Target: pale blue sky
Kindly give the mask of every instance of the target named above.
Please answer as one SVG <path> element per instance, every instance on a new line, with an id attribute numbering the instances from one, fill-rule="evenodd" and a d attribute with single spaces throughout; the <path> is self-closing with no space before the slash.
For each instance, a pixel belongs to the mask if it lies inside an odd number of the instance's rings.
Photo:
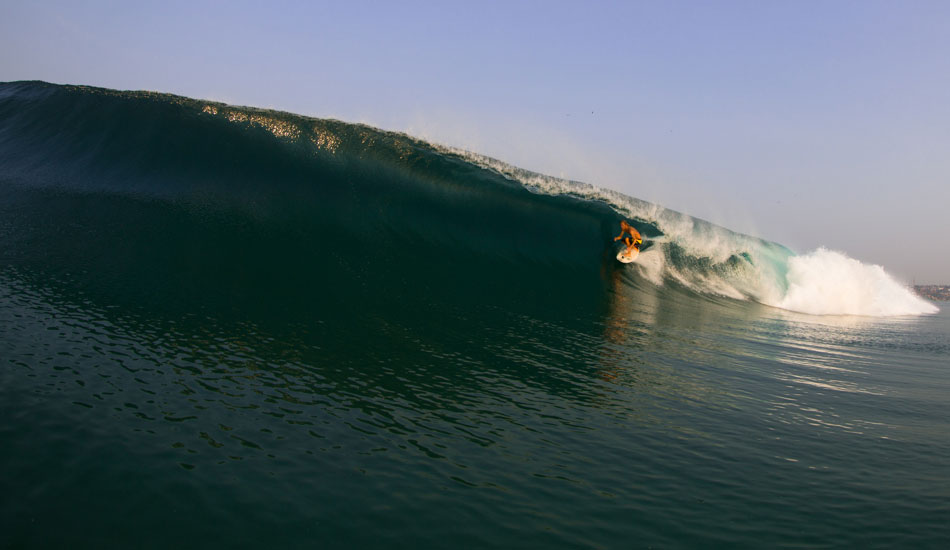
<path id="1" fill-rule="evenodd" d="M 0 81 L 32 79 L 124 89 L 147 89 L 373 124 L 484 153 L 523 167 L 615 189 L 746 232 L 782 242 L 803 253 L 822 244 L 884 267 L 908 281 L 950 283 L 950 259 L 945 242 L 950 222 L 950 1 L 552 2 L 222 2 L 56 2 L 4 0 L 0 9 Z"/>

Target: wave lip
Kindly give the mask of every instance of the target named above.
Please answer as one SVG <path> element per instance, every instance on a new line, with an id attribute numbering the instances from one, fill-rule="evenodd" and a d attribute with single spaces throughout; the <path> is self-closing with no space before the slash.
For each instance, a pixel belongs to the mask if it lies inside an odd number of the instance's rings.
<path id="1" fill-rule="evenodd" d="M 822 247 L 811 253 L 789 258 L 787 275 L 788 289 L 781 301 L 770 305 L 793 311 L 817 315 L 837 315 L 886 316 L 915 315 L 936 313 L 938 308 L 915 294 L 908 288 L 893 278 L 880 265 L 868 265 L 840 253 Z"/>

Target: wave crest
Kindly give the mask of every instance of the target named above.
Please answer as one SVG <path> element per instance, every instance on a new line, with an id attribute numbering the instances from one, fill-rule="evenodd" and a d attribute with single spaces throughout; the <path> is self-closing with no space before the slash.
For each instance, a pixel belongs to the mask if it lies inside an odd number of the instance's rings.
<path id="1" fill-rule="evenodd" d="M 621 217 L 632 221 L 645 237 L 643 255 L 628 269 L 658 286 L 670 283 L 704 294 L 747 300 L 804 313 L 886 316 L 931 313 L 937 308 L 916 296 L 878 266 L 865 265 L 842 254 L 822 249 L 800 256 L 780 244 L 760 239 L 603 187 L 537 174 L 489 157 L 366 126 L 147 92 L 129 92 L 39 83 L 0 83 L 0 183 L 86 195 L 123 196 L 133 201 L 168 201 L 196 213 L 235 211 L 220 215 L 229 223 L 244 224 L 234 216 L 253 217 L 261 223 L 296 224 L 293 232 L 305 243 L 320 241 L 328 230 L 345 235 L 351 249 L 376 245 L 384 235 L 395 258 L 463 257 L 468 264 L 502 262 L 514 273 L 547 269 L 545 280 L 570 272 L 592 273 L 612 264 L 611 241 Z M 325 246 L 336 255 L 349 254 L 335 240 Z M 407 260 L 406 276 L 420 268 Z M 580 286 L 572 280 L 565 288 Z"/>

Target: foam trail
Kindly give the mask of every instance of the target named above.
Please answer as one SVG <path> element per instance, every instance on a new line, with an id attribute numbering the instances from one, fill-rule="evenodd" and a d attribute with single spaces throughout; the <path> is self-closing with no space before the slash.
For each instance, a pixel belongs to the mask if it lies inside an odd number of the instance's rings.
<path id="1" fill-rule="evenodd" d="M 917 315 L 938 312 L 937 307 L 914 294 L 911 290 L 894 279 L 880 265 L 868 265 L 835 251 L 821 248 L 811 253 L 789 258 L 787 279 L 789 284 L 787 292 L 782 300 L 772 305 L 794 311 L 819 315 L 839 314 L 873 316 Z"/>

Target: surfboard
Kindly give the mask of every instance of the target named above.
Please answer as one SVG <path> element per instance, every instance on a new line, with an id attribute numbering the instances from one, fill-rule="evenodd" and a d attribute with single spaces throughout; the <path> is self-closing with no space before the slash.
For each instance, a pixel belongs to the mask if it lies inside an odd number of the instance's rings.
<path id="1" fill-rule="evenodd" d="M 639 254 L 639 250 L 635 248 L 630 250 L 630 254 L 626 254 L 626 245 L 619 250 L 616 259 L 622 263 L 632 263 L 636 259 Z"/>

